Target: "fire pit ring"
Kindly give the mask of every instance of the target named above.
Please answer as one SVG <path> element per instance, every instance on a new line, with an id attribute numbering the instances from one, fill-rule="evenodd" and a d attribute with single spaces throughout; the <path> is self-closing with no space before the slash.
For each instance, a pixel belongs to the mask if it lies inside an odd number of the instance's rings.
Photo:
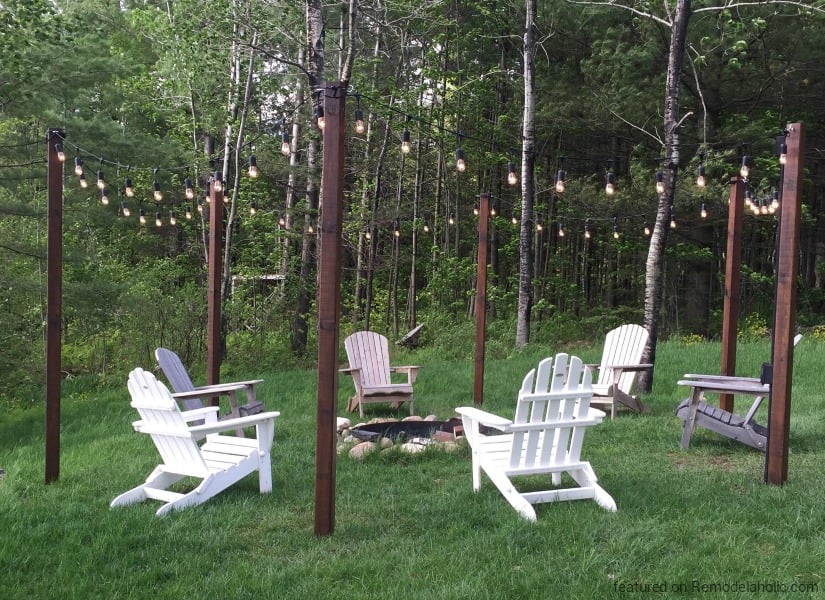
<path id="1" fill-rule="evenodd" d="M 447 421 L 432 421 L 418 420 L 383 422 L 358 425 L 350 430 L 352 436 L 363 441 L 377 441 L 384 437 L 400 441 L 416 438 L 430 438 L 438 440 L 452 440 L 462 435 L 461 418 L 453 418 Z"/>

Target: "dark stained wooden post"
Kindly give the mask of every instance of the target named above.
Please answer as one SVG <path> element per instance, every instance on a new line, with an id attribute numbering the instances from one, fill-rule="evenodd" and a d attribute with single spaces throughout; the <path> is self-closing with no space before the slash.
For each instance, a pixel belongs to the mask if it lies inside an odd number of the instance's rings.
<path id="1" fill-rule="evenodd" d="M 330 535 L 334 531 L 335 511 L 335 482 L 338 376 L 338 348 L 340 315 L 341 239 L 343 211 L 345 99 L 347 90 L 339 83 L 332 83 L 323 90 L 325 124 L 323 132 L 323 158 L 319 228 L 319 271 L 317 296 L 318 324 L 318 370 L 317 405 L 315 504 L 315 535 Z"/>
<path id="2" fill-rule="evenodd" d="M 779 237 L 777 251 L 776 292 L 773 333 L 772 378 L 769 411 L 768 436 L 766 454 L 765 483 L 780 485 L 786 481 L 788 468 L 788 446 L 792 380 L 796 306 L 796 280 L 798 272 L 799 233 L 801 217 L 801 189 L 803 184 L 805 135 L 802 122 L 787 125 L 786 132 L 787 158 L 783 177 L 780 204 Z"/>
<path id="3" fill-rule="evenodd" d="M 487 279 L 489 211 L 490 203 L 489 193 L 483 193 L 480 197 L 479 206 L 478 229 L 477 275 L 475 306 L 476 322 L 474 392 L 474 404 L 481 405 L 483 401 L 485 354 L 485 340 L 487 297 Z"/>
<path id="4" fill-rule="evenodd" d="M 721 363 L 720 374 L 734 376 L 736 369 L 736 353 L 741 281 L 741 264 L 744 209 L 744 199 L 745 181 L 738 177 L 733 177 L 730 183 L 729 210 L 727 232 L 727 240 L 723 313 Z M 720 394 L 720 408 L 732 412 L 734 407 L 732 394 Z"/>
<path id="5" fill-rule="evenodd" d="M 47 282 L 46 396 L 45 449 L 45 482 L 48 484 L 58 479 L 60 467 L 60 427 L 62 323 L 62 244 L 63 164 L 58 155 L 58 148 L 62 146 L 65 135 L 62 131 L 53 129 L 47 131 Z"/>
<path id="6" fill-rule="evenodd" d="M 221 295 L 223 223 L 224 210 L 222 184 L 223 174 L 217 170 L 213 175 L 210 188 L 208 278 L 207 363 L 207 384 L 212 385 L 220 383 L 220 367 L 222 359 L 221 353 L 222 345 L 221 334 L 222 316 Z M 210 402 L 213 406 L 218 405 L 219 401 L 217 397 L 212 397 Z"/>

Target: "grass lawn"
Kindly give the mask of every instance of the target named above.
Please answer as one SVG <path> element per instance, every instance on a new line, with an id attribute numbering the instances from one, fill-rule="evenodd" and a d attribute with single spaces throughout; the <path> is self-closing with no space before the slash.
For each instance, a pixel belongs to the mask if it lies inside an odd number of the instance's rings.
<path id="1" fill-rule="evenodd" d="M 58 482 L 44 485 L 43 408 L 10 411 L 0 417 L 0 552 L 0 597 L 5 599 L 180 598 L 369 598 L 392 599 L 759 597 L 784 598 L 825 597 L 825 506 L 821 493 L 825 479 L 824 342 L 805 338 L 796 350 L 788 482 L 780 487 L 763 484 L 764 454 L 699 428 L 688 450 L 679 450 L 681 423 L 672 412 L 689 391 L 674 384 L 686 372 L 719 373 L 719 343 L 688 345 L 670 341 L 659 345 L 653 393 L 643 398 L 653 411 L 645 416 L 626 413 L 587 432 L 583 453 L 618 506 L 618 513 L 607 513 L 590 500 L 538 506 L 538 523 L 522 521 L 485 477 L 479 494 L 472 492 L 469 451 L 373 454 L 358 462 L 341 455 L 337 463 L 335 532 L 326 538 L 314 536 L 315 372 L 248 373 L 265 378 L 257 397 L 280 412 L 273 455 L 274 493 L 261 496 L 251 476 L 205 504 L 156 519 L 157 503 L 151 501 L 114 510 L 107 506 L 114 496 L 140 483 L 159 460 L 150 438 L 134 433 L 125 382 L 66 382 L 62 399 L 61 472 Z M 450 418 L 455 407 L 472 403 L 473 360 L 445 362 L 425 349 L 404 354 L 394 363 L 422 365 L 416 388 L 416 412 Z M 541 358 L 562 349 L 596 363 L 601 348 L 533 348 L 507 359 L 487 361 L 484 409 L 510 418 L 522 376 Z M 739 375 L 757 375 L 770 350 L 766 341 L 739 344 Z M 339 405 L 342 416 L 352 383 L 341 377 Z M 371 416 L 392 416 L 390 408 L 370 407 Z M 737 411 L 744 412 L 751 401 L 737 398 Z"/>

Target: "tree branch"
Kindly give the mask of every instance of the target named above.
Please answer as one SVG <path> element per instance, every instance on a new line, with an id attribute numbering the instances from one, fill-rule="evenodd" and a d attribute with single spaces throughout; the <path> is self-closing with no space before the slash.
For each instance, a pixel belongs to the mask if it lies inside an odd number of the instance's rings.
<path id="1" fill-rule="evenodd" d="M 669 28 L 672 27 L 672 23 L 650 12 L 638 9 L 636 7 L 620 3 L 614 0 L 601 1 L 587 0 L 566 0 L 571 4 L 593 6 L 601 6 L 621 9 L 641 17 L 648 18 Z"/>

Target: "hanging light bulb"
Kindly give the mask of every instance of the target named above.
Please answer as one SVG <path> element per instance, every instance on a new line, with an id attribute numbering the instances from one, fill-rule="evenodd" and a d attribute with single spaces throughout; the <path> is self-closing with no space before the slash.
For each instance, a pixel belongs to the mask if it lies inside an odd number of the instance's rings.
<path id="1" fill-rule="evenodd" d="M 759 208 L 762 215 L 767 215 L 769 211 L 769 205 L 767 199 L 762 199 L 759 204 L 760 204 Z"/>
<path id="2" fill-rule="evenodd" d="M 697 168 L 697 174 L 696 183 L 697 187 L 702 188 L 706 187 L 705 168 L 703 164 L 699 164 Z"/>
<path id="3" fill-rule="evenodd" d="M 649 225 L 647 221 L 645 221 L 643 225 L 643 232 L 645 236 L 650 236 L 651 232 L 650 226 Z"/>
<path id="4" fill-rule="evenodd" d="M 325 121 L 324 110 L 323 106 L 319 104 L 315 109 L 315 113 L 317 125 L 319 129 L 323 130 L 325 126 Z"/>
<path id="5" fill-rule="evenodd" d="M 394 219 L 393 224 L 393 233 L 396 238 L 400 237 L 400 223 L 398 219 Z"/>
<path id="6" fill-rule="evenodd" d="M 146 223 L 145 209 L 141 208 L 139 210 L 139 221 L 141 225 L 145 225 Z"/>
<path id="7" fill-rule="evenodd" d="M 588 217 L 585 222 L 584 231 L 584 238 L 586 239 L 590 239 L 591 237 L 591 221 Z"/>
<path id="8" fill-rule="evenodd" d="M 124 183 L 124 192 L 127 197 L 134 197 L 134 189 L 132 180 L 127 176 Z"/>
<path id="9" fill-rule="evenodd" d="M 474 217 L 479 215 L 479 206 L 477 201 L 474 205 L 473 210 Z"/>
<path id="10" fill-rule="evenodd" d="M 124 217 L 129 217 L 131 214 L 131 212 L 125 200 L 121 202 L 121 212 Z"/>
<path id="11" fill-rule="evenodd" d="M 314 232 L 314 228 L 311 222 L 310 222 L 307 227 L 307 233 L 309 234 L 313 234 Z"/>
<path id="12" fill-rule="evenodd" d="M 507 180 L 509 185 L 516 185 L 518 182 L 518 177 L 516 172 L 514 162 L 509 160 L 508 165 L 508 175 Z"/>
<path id="13" fill-rule="evenodd" d="M 402 134 L 401 151 L 403 154 L 407 154 L 411 151 L 410 136 L 410 131 L 406 127 Z"/>
<path id="14" fill-rule="evenodd" d="M 97 185 L 98 189 L 102 190 L 106 186 L 104 174 L 102 168 L 97 171 Z"/>
<path id="15" fill-rule="evenodd" d="M 674 210 L 672 205 L 671 204 L 670 211 L 670 228 L 674 230 L 677 226 L 677 224 L 675 218 Z"/>
<path id="16" fill-rule="evenodd" d="M 558 237 L 560 237 L 560 238 L 565 236 L 565 232 L 564 227 L 562 222 L 559 222 L 558 227 Z"/>
<path id="17" fill-rule="evenodd" d="M 448 218 L 448 221 L 449 225 L 453 225 L 455 224 L 455 220 L 453 215 L 451 213 Z"/>
<path id="18" fill-rule="evenodd" d="M 61 144 L 60 143 L 56 143 L 54 147 L 58 161 L 62 163 L 65 162 L 66 158 L 65 153 Z"/>
<path id="19" fill-rule="evenodd" d="M 88 183 L 86 178 L 85 173 L 81 172 L 79 178 L 79 183 L 81 188 L 85 189 L 88 187 Z"/>
<path id="20" fill-rule="evenodd" d="M 608 195 L 614 195 L 616 190 L 615 187 L 615 175 L 612 170 L 607 173 L 605 189 L 605 193 Z"/>
<path id="21" fill-rule="evenodd" d="M 195 194 L 191 178 L 187 177 L 184 182 L 185 188 L 185 197 L 188 199 L 193 199 Z"/>
<path id="22" fill-rule="evenodd" d="M 425 233 L 429 233 L 430 229 L 430 228 L 427 222 L 425 221 L 424 220 L 423 226 L 423 230 Z"/>
<path id="23" fill-rule="evenodd" d="M 744 199 L 744 203 L 747 208 L 752 208 L 753 204 L 753 195 L 751 190 L 747 189 L 745 192 Z"/>
<path id="24" fill-rule="evenodd" d="M 159 169 L 155 168 L 153 171 L 154 176 L 153 183 L 153 197 L 156 203 L 162 201 L 163 195 L 160 188 L 160 184 L 157 178 L 157 174 Z"/>
<path id="25" fill-rule="evenodd" d="M 203 214 L 203 202 L 200 198 L 199 200 L 198 198 L 196 207 L 198 212 L 201 214 Z"/>
<path id="26" fill-rule="evenodd" d="M 778 209 L 780 204 L 779 199 L 779 192 L 778 190 L 774 190 L 772 194 L 771 207 L 774 211 Z"/>
<path id="27" fill-rule="evenodd" d="M 258 177 L 259 173 L 257 165 L 257 160 L 255 155 L 250 155 L 249 160 L 249 164 L 248 173 L 249 177 L 254 178 Z"/>
<path id="28" fill-rule="evenodd" d="M 535 224 L 536 231 L 540 232 L 543 231 L 543 225 L 540 219 L 537 219 L 536 222 L 536 226 Z"/>
<path id="29" fill-rule="evenodd" d="M 291 152 L 291 148 L 289 135 L 285 130 L 282 134 L 281 154 L 288 156 Z"/>
<path id="30" fill-rule="evenodd" d="M 228 190 L 225 184 L 222 186 L 223 192 L 223 200 L 224 204 L 228 204 L 229 203 Z"/>
<path id="31" fill-rule="evenodd" d="M 746 155 L 742 157 L 742 161 L 740 169 L 740 174 L 742 178 L 747 179 L 749 175 L 748 156 Z"/>
<path id="32" fill-rule="evenodd" d="M 185 216 L 186 220 L 191 220 L 193 217 L 193 215 L 191 207 L 188 203 L 186 206 L 185 204 Z"/>
<path id="33" fill-rule="evenodd" d="M 658 194 L 663 194 L 665 190 L 663 172 L 660 170 L 655 173 L 655 189 Z"/>
<path id="34" fill-rule="evenodd" d="M 493 217 L 497 216 L 498 208 L 498 203 L 497 199 L 493 199 L 493 201 L 490 206 L 490 215 Z"/>
<path id="35" fill-rule="evenodd" d="M 364 236 L 366 240 L 371 240 L 372 237 L 371 232 L 371 228 L 367 228 L 365 232 L 364 231 Z"/>
<path id="36" fill-rule="evenodd" d="M 783 141 L 780 145 L 779 164 L 784 166 L 787 162 L 787 144 Z"/>
<path id="37" fill-rule="evenodd" d="M 286 223 L 286 220 L 284 214 L 280 214 L 278 222 L 281 227 L 285 227 Z"/>
<path id="38" fill-rule="evenodd" d="M 462 172 L 466 171 L 466 164 L 462 147 L 458 147 L 455 152 L 456 162 L 456 167 L 457 171 Z"/>
<path id="39" fill-rule="evenodd" d="M 176 226 L 177 222 L 176 215 L 175 211 L 172 209 L 170 209 L 170 213 L 169 222 L 171 226 Z"/>
<path id="40" fill-rule="evenodd" d="M 355 111 L 355 131 L 360 134 L 363 134 L 365 130 L 365 124 L 364 119 L 363 112 L 359 106 Z"/>
<path id="41" fill-rule="evenodd" d="M 617 240 L 620 238 L 618 219 L 618 218 L 614 216 L 613 221 L 613 238 Z"/>
<path id="42" fill-rule="evenodd" d="M 517 215 L 514 212 L 511 218 L 511 222 L 513 225 L 517 225 L 519 222 Z"/>
<path id="43" fill-rule="evenodd" d="M 155 214 L 155 223 L 156 227 L 160 227 L 162 226 L 162 222 L 161 213 L 158 209 Z"/>
<path id="44" fill-rule="evenodd" d="M 565 190 L 565 172 L 560 169 L 557 172 L 555 182 L 555 191 L 558 193 L 563 193 Z"/>
<path id="45" fill-rule="evenodd" d="M 104 187 L 101 191 L 101 202 L 104 206 L 109 204 L 108 189 Z"/>
<path id="46" fill-rule="evenodd" d="M 703 219 L 707 218 L 708 215 L 705 203 L 701 203 L 700 217 Z"/>
<path id="47" fill-rule="evenodd" d="M 83 162 L 81 158 L 77 156 L 74 160 L 74 173 L 78 176 L 82 175 L 83 173 Z"/>
<path id="48" fill-rule="evenodd" d="M 250 215 L 255 215 L 257 212 L 257 203 L 253 201 L 250 205 Z"/>
<path id="49" fill-rule="evenodd" d="M 212 183 L 213 183 L 213 188 L 216 192 L 220 192 L 223 188 L 222 181 L 222 171 L 215 171 Z"/>

